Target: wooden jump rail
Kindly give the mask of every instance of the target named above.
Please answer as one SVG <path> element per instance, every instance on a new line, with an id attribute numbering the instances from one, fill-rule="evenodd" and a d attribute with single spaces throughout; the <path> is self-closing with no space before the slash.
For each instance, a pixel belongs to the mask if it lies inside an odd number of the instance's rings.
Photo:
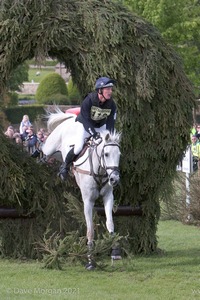
<path id="1" fill-rule="evenodd" d="M 8 208 L 0 207 L 0 219 L 28 219 L 33 218 L 36 216 L 33 214 L 28 214 L 21 212 L 16 209 L 12 208 Z M 142 216 L 143 214 L 142 210 L 140 207 L 124 206 L 118 206 L 115 212 L 113 210 L 113 216 Z M 94 207 L 94 209 L 97 213 L 97 214 L 101 216 L 105 216 L 105 212 L 104 207 L 102 207 L 96 206 L 98 207 Z"/>
<path id="2" fill-rule="evenodd" d="M 0 207 L 0 219 L 4 219 L 8 218 L 13 219 L 28 219 L 36 217 L 32 214 L 29 214 L 23 213 L 19 211 L 16 209 L 12 208 L 8 208 Z"/>
<path id="3" fill-rule="evenodd" d="M 133 207 L 128 205 L 126 206 L 118 206 L 116 210 L 117 211 L 113 211 L 113 216 L 142 216 L 143 214 L 142 209 L 139 207 Z M 104 207 L 94 207 L 94 208 L 98 215 L 103 216 L 105 216 L 105 212 Z"/>

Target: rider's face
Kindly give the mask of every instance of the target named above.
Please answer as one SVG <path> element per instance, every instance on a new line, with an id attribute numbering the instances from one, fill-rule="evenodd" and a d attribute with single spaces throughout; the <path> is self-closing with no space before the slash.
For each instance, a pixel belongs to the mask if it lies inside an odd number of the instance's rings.
<path id="1" fill-rule="evenodd" d="M 107 87 L 102 89 L 102 93 L 98 95 L 101 97 L 99 97 L 101 102 L 105 102 L 105 101 L 110 99 L 112 95 L 113 89 L 112 91 L 112 87 Z"/>

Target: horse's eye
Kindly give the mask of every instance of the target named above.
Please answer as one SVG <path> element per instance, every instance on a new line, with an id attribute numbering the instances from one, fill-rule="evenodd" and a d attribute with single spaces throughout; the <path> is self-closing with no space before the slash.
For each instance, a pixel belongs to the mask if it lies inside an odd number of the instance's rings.
<path id="1" fill-rule="evenodd" d="M 110 155 L 107 153 L 105 153 L 105 157 L 108 157 Z"/>

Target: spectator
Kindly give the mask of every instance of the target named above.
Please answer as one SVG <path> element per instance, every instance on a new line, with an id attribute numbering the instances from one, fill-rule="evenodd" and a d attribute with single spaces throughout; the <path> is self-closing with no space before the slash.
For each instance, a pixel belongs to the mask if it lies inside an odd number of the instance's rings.
<path id="1" fill-rule="evenodd" d="M 36 148 L 32 155 L 32 157 L 36 158 L 38 157 L 42 158 L 43 154 L 42 156 L 43 152 L 42 154 L 42 148 L 44 141 L 44 136 L 42 132 L 40 131 L 38 131 L 37 136 L 37 143 Z"/>
<path id="2" fill-rule="evenodd" d="M 44 136 L 43 132 L 39 130 L 37 133 L 38 142 L 39 146 L 41 144 L 43 144 L 44 140 Z"/>
<path id="3" fill-rule="evenodd" d="M 197 124 L 196 129 L 196 133 L 195 134 L 198 140 L 200 139 L 200 124 Z"/>
<path id="4" fill-rule="evenodd" d="M 13 137 L 17 145 L 18 144 L 22 144 L 22 141 L 21 136 L 19 132 L 15 132 L 17 133 L 14 133 Z"/>
<path id="5" fill-rule="evenodd" d="M 22 141 L 25 141 L 28 135 L 28 131 L 26 130 L 28 130 L 28 126 L 24 125 L 22 130 L 23 132 L 21 135 L 20 133 Z"/>
<path id="6" fill-rule="evenodd" d="M 14 131 L 14 130 L 13 126 L 8 126 L 8 127 L 5 133 L 4 133 L 8 138 L 13 139 Z"/>
<path id="7" fill-rule="evenodd" d="M 45 128 L 40 128 L 39 131 L 41 131 L 44 135 L 46 131 Z"/>
<path id="8" fill-rule="evenodd" d="M 46 132 L 45 131 L 44 138 L 44 142 L 45 142 L 50 133 Z"/>
<path id="9" fill-rule="evenodd" d="M 191 129 L 190 133 L 191 137 L 196 134 L 196 130 L 197 132 L 196 127 L 197 127 L 196 123 L 194 123 L 192 128 Z"/>
<path id="10" fill-rule="evenodd" d="M 200 144 L 198 140 L 196 135 L 193 135 L 191 139 L 192 141 L 191 147 L 193 162 L 193 169 L 195 172 L 198 168 L 198 164 L 200 156 Z"/>
<path id="11" fill-rule="evenodd" d="M 28 127 L 33 125 L 31 123 L 31 121 L 30 123 L 29 116 L 28 115 L 24 115 L 20 124 L 20 129 L 19 127 L 20 134 L 23 134 L 24 130 L 24 126 Z"/>
<path id="12" fill-rule="evenodd" d="M 33 154 L 36 149 L 37 145 L 37 136 L 34 132 L 34 130 L 32 126 L 29 126 L 27 130 L 28 134 L 25 141 L 25 145 L 27 146 L 27 149 L 30 154 Z"/>

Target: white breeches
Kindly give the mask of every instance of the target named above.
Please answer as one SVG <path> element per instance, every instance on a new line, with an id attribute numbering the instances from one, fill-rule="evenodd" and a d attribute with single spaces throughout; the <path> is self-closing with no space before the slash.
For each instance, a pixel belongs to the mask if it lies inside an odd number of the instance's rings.
<path id="1" fill-rule="evenodd" d="M 78 121 L 76 125 L 78 130 L 78 132 L 77 130 L 78 134 L 75 139 L 74 154 L 78 155 L 81 151 L 83 147 L 85 139 L 89 137 L 90 137 L 90 135 L 84 128 L 83 124 L 79 122 Z M 103 126 L 99 128 L 95 128 L 95 129 L 97 132 L 101 132 L 102 130 L 106 130 L 106 124 L 104 125 Z"/>

